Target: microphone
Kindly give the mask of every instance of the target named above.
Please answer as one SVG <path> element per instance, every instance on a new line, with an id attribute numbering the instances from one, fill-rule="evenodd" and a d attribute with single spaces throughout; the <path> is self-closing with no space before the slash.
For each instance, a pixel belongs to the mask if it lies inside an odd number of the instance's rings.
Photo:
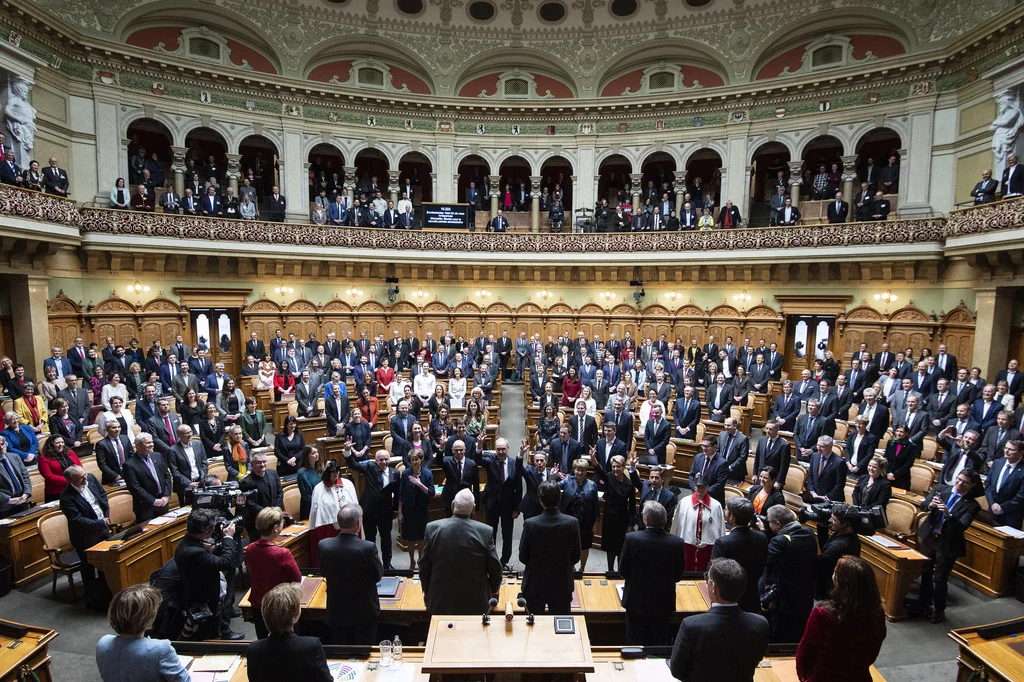
<path id="1" fill-rule="evenodd" d="M 489 625 L 490 621 L 490 611 L 496 607 L 499 603 L 497 598 L 492 597 L 489 601 L 487 610 L 483 613 L 482 618 L 482 625 Z"/>
<path id="2" fill-rule="evenodd" d="M 526 600 L 520 592 L 517 601 L 517 606 L 524 609 L 527 614 L 527 624 L 531 626 L 535 624 L 535 618 L 529 608 Z"/>

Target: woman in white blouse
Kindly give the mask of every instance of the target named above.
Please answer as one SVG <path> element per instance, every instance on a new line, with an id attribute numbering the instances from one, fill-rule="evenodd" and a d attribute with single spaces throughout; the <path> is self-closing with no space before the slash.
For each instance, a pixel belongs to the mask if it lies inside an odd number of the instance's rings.
<path id="1" fill-rule="evenodd" d="M 111 397 L 116 396 L 120 397 L 123 404 L 127 402 L 127 389 L 121 380 L 122 378 L 119 372 L 113 372 L 110 376 L 107 384 L 103 386 L 101 393 L 101 401 L 106 410 L 111 410 L 111 405 L 110 401 Z"/>
<path id="2" fill-rule="evenodd" d="M 659 405 L 662 409 L 662 414 L 664 414 L 665 407 L 663 403 L 657 399 L 657 393 L 652 388 L 648 393 L 649 398 L 641 404 L 639 412 L 640 425 L 639 430 L 642 434 L 647 422 L 651 416 L 652 408 Z"/>
<path id="3" fill-rule="evenodd" d="M 126 435 L 130 438 L 133 438 L 132 431 L 134 424 L 134 420 L 133 416 L 129 410 L 123 408 L 125 401 L 120 395 L 113 395 L 110 400 L 110 408 L 106 411 L 100 414 L 97 423 L 100 434 L 106 434 L 106 424 L 111 421 L 122 421 L 122 434 Z"/>
<path id="4" fill-rule="evenodd" d="M 337 536 L 340 529 L 337 523 L 337 515 L 342 506 L 349 504 L 358 504 L 354 483 L 341 477 L 339 464 L 332 460 L 326 464 L 322 473 L 321 480 L 313 490 L 308 522 L 310 530 L 311 552 L 311 560 L 314 567 L 318 567 L 318 548 L 320 540 Z"/>
<path id="5" fill-rule="evenodd" d="M 583 400 L 586 405 L 586 413 L 588 416 L 595 417 L 597 410 L 596 400 L 592 396 L 592 389 L 588 386 L 583 386 L 579 400 Z"/>
<path id="6" fill-rule="evenodd" d="M 411 387 L 408 381 L 404 379 L 403 373 L 398 372 L 390 385 L 388 399 L 392 411 L 396 412 L 400 401 L 405 398 L 405 387 Z"/>
<path id="7" fill-rule="evenodd" d="M 998 382 L 997 387 L 997 393 L 993 400 L 1000 402 L 1006 411 L 1014 411 L 1015 405 L 1015 399 L 1013 395 L 1008 392 L 1008 382 L 1004 380 Z"/>
<path id="8" fill-rule="evenodd" d="M 448 384 L 448 393 L 450 401 L 451 408 L 463 408 L 465 404 L 465 398 L 467 391 L 467 382 L 460 367 L 455 367 L 453 371 L 453 375 Z"/>
<path id="9" fill-rule="evenodd" d="M 416 375 L 414 379 L 414 393 L 419 397 L 423 404 L 426 404 L 434 394 L 436 383 L 436 379 L 426 362 L 422 362 L 420 371 Z"/>
<path id="10" fill-rule="evenodd" d="M 264 389 L 273 389 L 274 385 L 274 379 L 276 372 L 275 362 L 268 356 L 260 363 L 258 373 L 258 387 Z"/>

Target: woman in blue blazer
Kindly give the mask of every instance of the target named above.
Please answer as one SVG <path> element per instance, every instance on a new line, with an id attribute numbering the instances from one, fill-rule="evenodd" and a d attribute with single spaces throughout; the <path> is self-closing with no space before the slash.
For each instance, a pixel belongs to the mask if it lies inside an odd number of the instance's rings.
<path id="1" fill-rule="evenodd" d="M 598 490 L 595 482 L 587 478 L 589 466 L 586 460 L 578 459 L 573 464 L 574 476 L 568 476 L 559 483 L 562 490 L 562 496 L 559 503 L 559 510 L 564 513 L 576 518 L 579 524 L 581 545 L 580 572 L 585 571 L 590 548 L 593 542 L 594 528 L 599 516 Z"/>
<path id="2" fill-rule="evenodd" d="M 5 413 L 4 421 L 6 428 L 1 432 L 8 445 L 8 450 L 20 457 L 25 464 L 34 462 L 38 454 L 38 440 L 32 428 L 27 425 L 21 425 L 19 417 L 14 411 Z"/>

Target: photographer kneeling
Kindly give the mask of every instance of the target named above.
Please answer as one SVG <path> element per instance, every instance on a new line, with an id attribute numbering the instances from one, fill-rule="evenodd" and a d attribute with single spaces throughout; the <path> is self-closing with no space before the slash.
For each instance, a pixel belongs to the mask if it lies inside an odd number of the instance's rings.
<path id="1" fill-rule="evenodd" d="M 181 581 L 182 605 L 186 612 L 183 638 L 198 640 L 217 639 L 242 640 L 245 635 L 230 631 L 231 606 L 234 595 L 228 592 L 229 583 L 224 572 L 231 574 L 237 566 L 238 548 L 234 537 L 236 530 L 234 522 L 227 522 L 218 533 L 218 525 L 222 520 L 222 516 L 212 509 L 192 509 L 187 521 L 186 534 L 175 551 L 175 560 Z"/>
<path id="2" fill-rule="evenodd" d="M 834 503 L 827 524 L 822 521 L 817 522 L 817 536 L 820 552 L 816 558 L 815 573 L 815 598 L 820 600 L 829 598 L 833 585 L 833 575 L 837 563 L 841 557 L 847 555 L 860 556 L 860 541 L 854 525 L 857 518 L 857 510 L 846 503 Z"/>

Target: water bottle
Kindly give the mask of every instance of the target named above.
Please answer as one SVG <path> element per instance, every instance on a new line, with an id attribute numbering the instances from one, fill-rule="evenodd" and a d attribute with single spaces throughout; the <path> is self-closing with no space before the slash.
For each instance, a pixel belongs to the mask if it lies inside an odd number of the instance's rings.
<path id="1" fill-rule="evenodd" d="M 397 633 L 393 641 L 393 647 L 392 652 L 393 660 L 395 663 L 400 665 L 402 662 L 402 643 L 400 638 Z"/>

